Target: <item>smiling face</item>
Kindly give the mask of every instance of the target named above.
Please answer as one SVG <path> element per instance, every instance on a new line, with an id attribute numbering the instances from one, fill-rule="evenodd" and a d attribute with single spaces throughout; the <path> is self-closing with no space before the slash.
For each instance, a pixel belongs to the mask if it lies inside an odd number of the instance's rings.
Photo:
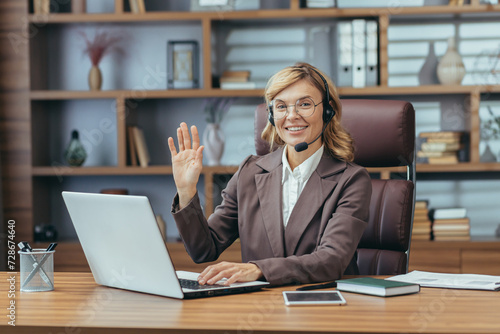
<path id="1" fill-rule="evenodd" d="M 323 112 L 322 95 L 320 91 L 306 80 L 301 80 L 284 89 L 274 97 L 274 100 L 283 100 L 288 106 L 288 114 L 283 118 L 275 121 L 276 130 L 280 138 L 288 145 L 293 147 L 297 144 L 303 142 L 311 142 L 322 132 L 323 122 L 322 116 Z M 305 97 L 310 97 L 317 105 L 314 113 L 310 116 L 305 118 L 296 113 L 295 108 L 291 106 L 298 100 Z M 304 152 L 309 156 L 317 150 L 322 144 L 322 138 L 320 138 L 310 145 Z M 293 154 L 298 153 L 291 149 L 287 151 Z"/>

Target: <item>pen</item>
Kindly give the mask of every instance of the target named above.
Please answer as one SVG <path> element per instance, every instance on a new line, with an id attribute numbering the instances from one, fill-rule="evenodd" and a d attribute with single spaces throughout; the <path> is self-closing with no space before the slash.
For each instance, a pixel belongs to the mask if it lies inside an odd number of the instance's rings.
<path id="1" fill-rule="evenodd" d="M 338 283 L 334 282 L 330 282 L 328 283 L 319 284 L 315 285 L 311 285 L 302 287 L 296 289 L 296 291 L 304 291 L 320 289 L 327 288 L 336 287 Z"/>
<path id="2" fill-rule="evenodd" d="M 35 261 L 38 265 L 32 270 L 22 285 L 23 288 L 27 285 L 39 270 L 43 271 L 42 267 L 45 262 L 49 258 L 50 254 L 45 254 L 41 259 L 39 263 Z M 57 244 L 58 243 L 51 243 L 46 250 L 46 252 L 52 251 L 56 248 Z M 49 280 L 50 286 L 53 287 L 53 283 Z"/>
<path id="3" fill-rule="evenodd" d="M 28 242 L 24 241 L 22 241 L 18 243 L 18 245 L 22 252 L 30 253 L 33 251 L 31 247 Z M 51 281 L 42 267 L 40 270 L 42 279 L 48 284 L 52 286 L 52 282 Z M 30 256 L 33 262 L 34 262 L 33 265 L 38 265 L 38 262 L 36 258 L 33 254 L 30 254 Z"/>

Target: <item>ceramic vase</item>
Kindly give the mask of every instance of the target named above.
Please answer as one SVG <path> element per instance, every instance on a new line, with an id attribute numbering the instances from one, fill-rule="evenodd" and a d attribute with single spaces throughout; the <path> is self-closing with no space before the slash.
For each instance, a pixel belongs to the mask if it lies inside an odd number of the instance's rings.
<path id="1" fill-rule="evenodd" d="M 438 59 L 435 53 L 434 46 L 434 41 L 429 44 L 429 51 L 424 63 L 421 68 L 418 75 L 419 83 L 421 85 L 430 85 L 439 84 L 439 80 L 437 76 Z"/>
<path id="2" fill-rule="evenodd" d="M 100 69 L 96 66 L 92 66 L 89 73 L 88 81 L 90 90 L 96 91 L 97 90 L 101 90 L 102 82 L 102 75 Z"/>
<path id="3" fill-rule="evenodd" d="M 75 14 L 82 14 L 86 13 L 86 0 L 72 0 L 71 5 L 72 13 Z"/>
<path id="4" fill-rule="evenodd" d="M 224 150 L 225 142 L 225 137 L 221 129 L 219 124 L 215 123 L 208 123 L 203 135 L 203 140 L 205 148 L 204 150 L 204 154 L 207 158 L 209 166 L 215 166 L 220 165 L 220 161 Z"/>
<path id="5" fill-rule="evenodd" d="M 81 166 L 87 158 L 87 154 L 82 143 L 80 142 L 79 138 L 79 134 L 77 130 L 72 131 L 71 139 L 67 148 L 64 154 L 66 161 L 69 165 L 74 167 Z"/>
<path id="6" fill-rule="evenodd" d="M 462 59 L 460 55 L 456 49 L 454 36 L 448 39 L 448 48 L 446 52 L 442 57 L 437 67 L 437 75 L 441 84 L 448 85 L 460 85 L 465 75 L 465 68 Z"/>
<path id="7" fill-rule="evenodd" d="M 495 155 L 492 151 L 489 145 L 489 143 L 486 143 L 486 145 L 485 149 L 481 155 L 480 158 L 480 162 L 496 162 L 497 160 Z"/>

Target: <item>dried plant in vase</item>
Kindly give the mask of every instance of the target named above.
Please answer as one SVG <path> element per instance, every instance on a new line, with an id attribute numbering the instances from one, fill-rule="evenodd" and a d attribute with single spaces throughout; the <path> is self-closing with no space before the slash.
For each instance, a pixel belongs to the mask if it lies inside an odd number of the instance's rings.
<path id="1" fill-rule="evenodd" d="M 123 51 L 118 44 L 122 39 L 122 35 L 114 35 L 107 32 L 102 32 L 96 31 L 93 39 L 92 40 L 88 38 L 85 32 L 81 31 L 80 34 L 83 38 L 86 45 L 83 53 L 89 56 L 92 66 L 89 73 L 89 86 L 91 90 L 100 90 L 102 85 L 102 75 L 99 66 L 102 59 L 109 53 L 114 52 L 123 53 Z"/>

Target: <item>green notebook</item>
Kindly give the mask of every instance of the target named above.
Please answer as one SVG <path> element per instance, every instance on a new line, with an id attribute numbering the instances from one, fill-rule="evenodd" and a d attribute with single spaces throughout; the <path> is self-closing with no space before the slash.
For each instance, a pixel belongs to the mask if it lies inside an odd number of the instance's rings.
<path id="1" fill-rule="evenodd" d="M 359 293 L 380 296 L 386 297 L 387 296 L 392 296 L 416 293 L 420 292 L 420 285 L 411 283 L 406 283 L 368 277 L 361 277 L 363 278 L 358 278 L 339 280 L 336 281 L 337 285 L 337 290 L 349 292 Z"/>

